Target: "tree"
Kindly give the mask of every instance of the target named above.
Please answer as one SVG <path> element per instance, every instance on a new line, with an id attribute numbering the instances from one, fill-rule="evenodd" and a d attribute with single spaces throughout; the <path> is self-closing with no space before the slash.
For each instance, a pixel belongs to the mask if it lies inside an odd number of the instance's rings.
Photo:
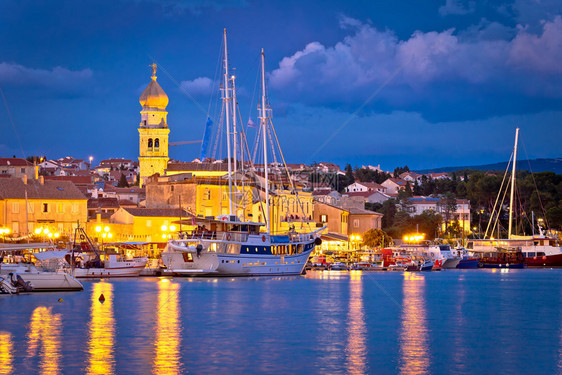
<path id="1" fill-rule="evenodd" d="M 345 174 L 348 184 L 349 185 L 354 183 L 355 182 L 355 178 L 354 178 L 352 166 L 348 163 L 345 168 Z"/>
<path id="2" fill-rule="evenodd" d="M 382 247 L 387 246 L 392 244 L 392 238 L 381 229 L 369 229 L 362 235 L 363 241 L 363 245 L 369 248 Z"/>
<path id="3" fill-rule="evenodd" d="M 417 179 L 416 179 L 414 183 L 413 194 L 414 195 L 418 196 L 422 194 L 422 191 Z"/>
<path id="4" fill-rule="evenodd" d="M 123 173 L 121 173 L 120 179 L 117 185 L 117 187 L 123 188 L 124 187 L 129 187 L 129 183 L 128 183 L 127 179 Z"/>
<path id="5" fill-rule="evenodd" d="M 450 192 L 446 192 L 441 198 L 438 204 L 441 212 L 443 212 L 443 215 L 445 223 L 445 232 L 448 233 L 449 224 L 451 220 L 452 220 L 457 209 L 457 204 L 455 195 Z"/>

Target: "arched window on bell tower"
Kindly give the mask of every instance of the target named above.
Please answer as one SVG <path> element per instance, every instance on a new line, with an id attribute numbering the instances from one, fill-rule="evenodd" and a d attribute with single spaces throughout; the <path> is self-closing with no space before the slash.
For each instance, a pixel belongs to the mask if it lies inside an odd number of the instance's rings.
<path id="1" fill-rule="evenodd" d="M 149 151 L 152 151 L 153 145 L 153 140 L 154 139 L 150 138 L 148 140 L 148 147 Z"/>
<path id="2" fill-rule="evenodd" d="M 154 147 L 155 151 L 158 151 L 159 149 L 159 138 L 156 138 L 154 142 Z"/>

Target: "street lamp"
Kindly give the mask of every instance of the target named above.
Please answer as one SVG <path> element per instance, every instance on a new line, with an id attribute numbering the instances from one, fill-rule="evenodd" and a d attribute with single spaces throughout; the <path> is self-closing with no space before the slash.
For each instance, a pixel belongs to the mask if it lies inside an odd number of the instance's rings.
<path id="1" fill-rule="evenodd" d="M 172 225 L 168 226 L 165 224 L 160 228 L 163 233 L 162 234 L 162 239 L 166 240 L 167 239 L 171 239 L 172 235 L 171 232 L 173 232 L 177 229 L 175 225 Z"/>
<path id="2" fill-rule="evenodd" d="M 2 242 L 5 242 L 5 236 L 9 234 L 10 233 L 10 229 L 8 228 L 0 228 L 0 234 L 2 237 Z"/>

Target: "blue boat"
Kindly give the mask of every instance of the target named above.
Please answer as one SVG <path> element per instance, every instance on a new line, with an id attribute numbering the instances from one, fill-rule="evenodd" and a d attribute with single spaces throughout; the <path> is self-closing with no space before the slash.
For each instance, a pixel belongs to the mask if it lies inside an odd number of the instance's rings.
<path id="1" fill-rule="evenodd" d="M 460 269 L 469 269 L 478 268 L 480 259 L 478 258 L 472 258 L 466 257 L 462 259 L 461 259 L 455 268 Z"/>

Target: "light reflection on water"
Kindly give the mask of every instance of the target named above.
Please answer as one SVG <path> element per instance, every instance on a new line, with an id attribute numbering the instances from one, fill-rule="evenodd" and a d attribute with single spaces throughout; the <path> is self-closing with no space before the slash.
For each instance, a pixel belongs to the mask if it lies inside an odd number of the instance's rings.
<path id="1" fill-rule="evenodd" d="M 367 356 L 366 337 L 366 326 L 364 318 L 363 299 L 363 283 L 361 271 L 350 271 L 350 294 L 349 303 L 348 338 L 346 350 L 347 354 L 347 365 L 348 373 L 353 374 L 362 374 L 366 373 L 366 360 Z"/>
<path id="2" fill-rule="evenodd" d="M 421 274 L 409 272 L 404 272 L 403 291 L 403 306 L 400 333 L 399 337 L 400 347 L 400 373 L 405 374 L 423 374 L 428 373 L 429 365 L 428 333 L 425 303 L 425 277 Z"/>
<path id="3" fill-rule="evenodd" d="M 27 359 L 30 361 L 38 355 L 41 360 L 39 366 L 39 373 L 44 374 L 58 374 L 60 371 L 61 349 L 61 314 L 52 314 L 52 307 L 39 306 L 33 311 L 29 327 L 28 338 Z"/>
<path id="4" fill-rule="evenodd" d="M 13 370 L 13 348 L 12 335 L 8 332 L 0 331 L 0 375 L 5 375 L 10 374 Z"/>
<path id="5" fill-rule="evenodd" d="M 179 322 L 180 317 L 179 298 L 179 293 L 180 285 L 176 283 L 171 282 L 167 279 L 162 279 L 158 284 L 158 303 L 155 348 L 155 355 L 153 367 L 153 374 L 169 375 L 181 373 L 180 351 L 181 337 L 181 328 Z"/>
<path id="6" fill-rule="evenodd" d="M 98 374 L 109 375 L 115 373 L 114 345 L 115 335 L 115 325 L 113 307 L 113 284 L 101 281 L 94 284 L 90 300 L 91 302 L 91 319 L 89 327 L 88 356 L 88 361 L 87 374 Z M 103 294 L 105 301 L 101 302 L 98 298 Z"/>
<path id="7" fill-rule="evenodd" d="M 0 375 L 7 373 L 20 375 L 46 373 L 83 374 L 183 373 L 274 374 L 302 373 L 311 374 L 378 373 L 431 374 L 490 373 L 562 373 L 562 272 L 558 270 L 511 270 L 507 273 L 477 270 L 453 271 L 427 273 L 311 272 L 305 277 L 283 278 L 201 279 L 131 279 L 86 282 L 84 292 L 65 294 L 63 303 L 58 293 L 39 293 L 0 299 Z M 541 355 L 530 356 L 529 348 L 539 348 Z M 105 303 L 98 300 L 103 292 Z"/>

